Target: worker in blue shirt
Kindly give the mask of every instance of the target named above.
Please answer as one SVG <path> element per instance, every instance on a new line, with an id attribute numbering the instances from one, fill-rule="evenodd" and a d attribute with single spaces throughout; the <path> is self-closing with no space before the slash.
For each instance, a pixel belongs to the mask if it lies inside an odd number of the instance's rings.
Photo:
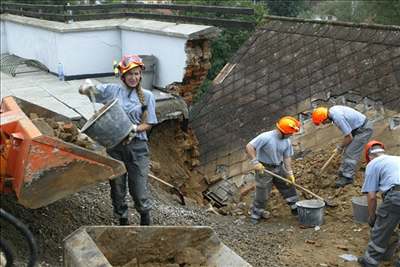
<path id="1" fill-rule="evenodd" d="M 295 188 L 293 184 L 288 184 L 276 178 L 265 172 L 266 169 L 278 175 L 285 176 L 294 184 L 295 179 L 291 164 L 291 158 L 294 154 L 292 144 L 289 137 L 300 130 L 300 122 L 296 119 L 289 116 L 284 116 L 276 124 L 276 129 L 262 133 L 257 136 L 246 145 L 246 150 L 256 171 L 255 182 L 256 180 L 256 189 L 255 196 L 251 210 L 251 222 L 254 224 L 258 223 L 261 218 L 266 218 L 266 214 L 265 209 L 267 200 L 273 185 L 275 185 L 289 206 L 293 215 L 297 215 L 297 208 L 296 203 L 299 199 Z"/>
<path id="2" fill-rule="evenodd" d="M 133 124 L 133 130 L 126 139 L 116 146 L 107 151 L 110 156 L 125 163 L 127 174 L 110 180 L 112 203 L 115 217 L 119 219 L 119 225 L 128 225 L 128 206 L 126 201 L 127 185 L 128 183 L 129 192 L 134 201 L 135 208 L 140 214 L 140 225 L 150 225 L 150 211 L 152 204 L 147 183 L 149 167 L 149 151 L 147 142 L 148 140 L 146 132 L 157 123 L 157 119 L 155 111 L 155 98 L 152 92 L 141 87 L 142 73 L 144 66 L 141 58 L 136 55 L 125 55 L 118 65 L 122 84 L 100 84 L 96 86 L 86 83 L 82 84 L 79 90 L 80 93 L 88 96 L 93 92 L 96 102 L 106 103 L 117 98 Z"/>
<path id="3" fill-rule="evenodd" d="M 334 123 L 340 130 L 344 136 L 342 143 L 336 147 L 335 153 L 343 153 L 341 165 L 339 169 L 339 178 L 336 182 L 336 187 L 342 187 L 353 183 L 357 165 L 360 159 L 363 148 L 371 137 L 373 132 L 372 128 L 372 124 L 366 117 L 366 116 L 352 108 L 340 105 L 337 105 L 330 108 L 323 107 L 319 107 L 314 110 L 312 114 L 312 120 L 315 125 Z"/>
<path id="4" fill-rule="evenodd" d="M 365 149 L 367 164 L 362 192 L 367 194 L 368 203 L 369 225 L 372 227 L 368 246 L 363 256 L 358 258 L 359 264 L 364 267 L 377 267 L 389 248 L 389 242 L 395 230 L 399 225 L 400 221 L 400 157 L 387 155 L 385 153 L 383 143 L 373 140 L 366 145 Z M 383 203 L 377 208 L 377 192 L 383 193 Z M 396 267 L 400 267 L 400 259 L 397 258 Z"/>

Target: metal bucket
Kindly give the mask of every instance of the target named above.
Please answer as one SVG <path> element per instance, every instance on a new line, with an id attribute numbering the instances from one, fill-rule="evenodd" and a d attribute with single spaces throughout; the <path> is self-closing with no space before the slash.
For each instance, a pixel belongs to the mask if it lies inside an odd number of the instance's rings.
<path id="1" fill-rule="evenodd" d="M 358 223 L 368 223 L 368 206 L 367 197 L 365 196 L 358 196 L 356 197 L 352 197 L 352 204 L 353 220 Z"/>
<path id="2" fill-rule="evenodd" d="M 128 116 L 118 102 L 118 99 L 115 99 L 107 104 L 89 119 L 83 127 L 82 126 L 81 132 L 87 134 L 88 136 L 108 149 L 114 147 L 124 140 L 133 128 L 133 125 L 131 121 Z"/>
<path id="3" fill-rule="evenodd" d="M 323 201 L 315 199 L 310 199 L 312 200 L 304 200 L 296 202 L 296 204 L 298 212 L 298 216 L 300 224 L 307 227 L 311 227 L 318 226 L 323 224 L 323 220 L 325 203 Z"/>

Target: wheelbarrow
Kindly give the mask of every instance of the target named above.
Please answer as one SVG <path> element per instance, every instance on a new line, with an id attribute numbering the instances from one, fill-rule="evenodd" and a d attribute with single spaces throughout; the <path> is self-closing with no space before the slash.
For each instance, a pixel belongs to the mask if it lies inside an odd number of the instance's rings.
<path id="1" fill-rule="evenodd" d="M 1 154 L 0 193 L 11 193 L 15 194 L 19 203 L 28 208 L 38 208 L 49 204 L 62 198 L 82 190 L 90 185 L 116 177 L 126 172 L 125 166 L 121 162 L 87 149 L 44 134 L 36 127 L 26 114 L 34 113 L 41 117 L 47 117 L 59 120 L 69 120 L 62 116 L 44 108 L 14 97 L 6 97 L 2 99 L 0 116 L 1 136 L 0 144 Z"/>

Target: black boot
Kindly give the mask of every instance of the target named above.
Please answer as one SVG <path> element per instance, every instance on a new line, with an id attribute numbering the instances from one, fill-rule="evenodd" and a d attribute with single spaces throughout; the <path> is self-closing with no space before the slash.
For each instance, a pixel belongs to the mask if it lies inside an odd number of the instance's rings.
<path id="1" fill-rule="evenodd" d="M 149 225 L 151 224 L 150 213 L 149 211 L 141 213 L 140 214 L 140 225 Z"/>
<path id="2" fill-rule="evenodd" d="M 129 225 L 129 222 L 128 218 L 120 218 L 119 221 L 119 225 L 124 226 Z"/>

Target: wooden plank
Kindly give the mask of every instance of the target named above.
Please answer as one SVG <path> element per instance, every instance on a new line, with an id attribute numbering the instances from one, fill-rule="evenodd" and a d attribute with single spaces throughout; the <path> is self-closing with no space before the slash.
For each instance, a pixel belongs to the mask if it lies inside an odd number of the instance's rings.
<path id="1" fill-rule="evenodd" d="M 182 22 L 197 23 L 209 25 L 219 26 L 228 28 L 232 28 L 253 29 L 257 25 L 253 22 L 249 22 L 236 20 L 226 19 L 219 19 L 203 17 L 178 16 L 176 15 L 166 15 L 156 14 L 142 13 L 128 12 L 125 14 L 129 17 L 139 18 L 142 19 L 146 19 L 163 20 L 175 22 Z"/>
<path id="2" fill-rule="evenodd" d="M 192 5 L 180 4 L 151 4 L 131 3 L 127 3 L 125 7 L 131 8 L 156 9 L 182 10 L 184 11 L 195 12 L 221 13 L 226 14 L 235 14 L 250 15 L 254 15 L 254 9 L 250 8 L 233 7 L 215 6 Z"/>
<path id="3" fill-rule="evenodd" d="M 10 9 L 6 9 L 5 8 L 4 13 L 6 13 L 25 16 L 30 17 L 45 19 L 56 21 L 63 22 L 65 21 L 65 17 L 63 14 L 51 13 L 43 13 L 20 10 Z"/>
<path id="4" fill-rule="evenodd" d="M 8 2 L 2 2 L 1 5 L 4 8 L 11 8 L 15 9 L 16 8 L 30 9 L 39 10 L 39 9 L 46 10 L 64 11 L 64 6 L 62 5 L 49 5 L 31 4 L 12 3 Z"/>
<path id="5" fill-rule="evenodd" d="M 115 9 L 125 8 L 134 9 L 157 9 L 178 10 L 192 12 L 214 13 L 231 14 L 254 15 L 254 9 L 250 8 L 228 7 L 214 6 L 210 6 L 174 4 L 154 4 L 132 3 L 128 3 L 124 4 L 112 4 L 90 5 L 76 5 L 66 6 L 66 9 L 74 11 L 87 10 L 101 10 L 108 9 L 106 10 Z"/>
<path id="6" fill-rule="evenodd" d="M 66 15 L 66 19 L 69 20 L 71 19 L 75 21 L 80 21 L 95 20 L 112 19 L 119 18 L 123 18 L 127 16 L 123 13 L 97 13 L 95 14 L 88 14 L 70 15 Z"/>

